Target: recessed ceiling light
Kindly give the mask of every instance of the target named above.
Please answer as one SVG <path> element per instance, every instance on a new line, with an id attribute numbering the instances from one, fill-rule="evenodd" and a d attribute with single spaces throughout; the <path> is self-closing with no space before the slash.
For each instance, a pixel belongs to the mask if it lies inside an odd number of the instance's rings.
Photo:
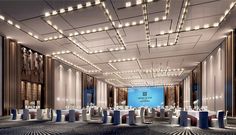
<path id="1" fill-rule="evenodd" d="M 132 25 L 135 25 L 138 24 L 134 21 L 133 23 L 132 21 Z"/>
<path id="2" fill-rule="evenodd" d="M 162 19 L 165 20 L 168 18 L 165 16 L 163 16 Z"/>
<path id="3" fill-rule="evenodd" d="M 132 6 L 131 5 L 131 2 L 126 2 L 125 6 L 128 7 Z"/>
<path id="4" fill-rule="evenodd" d="M 72 11 L 73 9 L 73 7 L 71 5 L 69 8 L 68 6 L 68 11 Z"/>
<path id="5" fill-rule="evenodd" d="M 77 9 L 81 9 L 83 7 L 82 4 L 78 4 L 77 7 Z"/>
<path id="6" fill-rule="evenodd" d="M 124 26 L 121 24 L 119 24 L 118 27 L 121 28 Z"/>
<path id="7" fill-rule="evenodd" d="M 102 28 L 98 28 L 98 31 L 102 31 Z"/>
<path id="8" fill-rule="evenodd" d="M 81 30 L 80 34 L 84 34 L 86 32 L 82 31 Z"/>
<path id="9" fill-rule="evenodd" d="M 152 48 L 153 48 L 156 46 L 154 45 L 149 46 Z"/>
<path id="10" fill-rule="evenodd" d="M 13 22 L 10 20 L 8 20 L 7 23 L 11 25 L 13 25 Z"/>
<path id="11" fill-rule="evenodd" d="M 227 10 L 224 12 L 225 16 L 229 13 L 229 10 Z"/>
<path id="12" fill-rule="evenodd" d="M 63 34 L 63 32 L 60 28 L 58 31 L 62 34 Z"/>
<path id="13" fill-rule="evenodd" d="M 101 3 L 101 1 L 99 0 L 95 0 L 95 3 L 96 5 Z"/>
<path id="14" fill-rule="evenodd" d="M 15 24 L 15 27 L 19 29 L 20 29 L 20 26 L 17 24 Z"/>
<path id="15" fill-rule="evenodd" d="M 205 24 L 204 27 L 205 28 L 209 28 L 209 24 Z"/>
<path id="16" fill-rule="evenodd" d="M 126 23 L 125 24 L 126 27 L 130 26 L 130 23 L 128 22 Z"/>
<path id="17" fill-rule="evenodd" d="M 141 20 L 140 19 L 139 24 L 143 24 L 144 22 L 145 21 Z"/>
<path id="18" fill-rule="evenodd" d="M 57 31 L 58 27 L 55 25 L 53 25 L 53 29 L 54 27 Z"/>
<path id="19" fill-rule="evenodd" d="M 61 10 L 60 8 L 60 13 L 64 13 L 65 11 L 66 10 L 62 8 Z"/>
<path id="20" fill-rule="evenodd" d="M 142 0 L 136 0 L 136 5 L 142 4 Z"/>
<path id="21" fill-rule="evenodd" d="M 1 15 L 0 14 L 0 19 L 3 20 L 5 20 L 5 17 Z"/>
<path id="22" fill-rule="evenodd" d="M 191 27 L 187 27 L 186 26 L 185 31 L 190 31 L 191 29 Z"/>
<path id="23" fill-rule="evenodd" d="M 196 30 L 200 29 L 200 26 L 198 25 L 193 28 Z"/>
<path id="24" fill-rule="evenodd" d="M 90 7 L 91 6 L 91 2 L 86 2 L 86 7 Z"/>
<path id="25" fill-rule="evenodd" d="M 104 27 L 105 31 L 106 30 L 110 29 L 108 27 Z"/>
<path id="26" fill-rule="evenodd" d="M 153 2 L 153 0 L 147 0 L 147 2 Z"/>
<path id="27" fill-rule="evenodd" d="M 57 11 L 53 11 L 52 14 L 52 15 L 56 15 L 57 13 Z"/>
<path id="28" fill-rule="evenodd" d="M 33 35 L 32 32 L 28 32 L 28 34 L 32 36 Z"/>
<path id="29" fill-rule="evenodd" d="M 159 21 L 159 18 L 157 17 L 153 20 L 155 21 Z"/>
<path id="30" fill-rule="evenodd" d="M 45 12 L 45 17 L 51 16 L 50 15 L 50 13 L 49 12 Z"/>
<path id="31" fill-rule="evenodd" d="M 224 17 L 225 16 L 221 16 L 220 21 L 221 23 L 223 21 Z"/>
<path id="32" fill-rule="evenodd" d="M 92 32 L 96 32 L 98 30 L 94 29 L 93 28 Z"/>
<path id="33" fill-rule="evenodd" d="M 34 35 L 34 38 L 38 39 L 38 36 L 36 35 Z"/>
<path id="34" fill-rule="evenodd" d="M 217 22 L 213 24 L 214 27 L 218 27 L 219 25 L 219 23 Z"/>

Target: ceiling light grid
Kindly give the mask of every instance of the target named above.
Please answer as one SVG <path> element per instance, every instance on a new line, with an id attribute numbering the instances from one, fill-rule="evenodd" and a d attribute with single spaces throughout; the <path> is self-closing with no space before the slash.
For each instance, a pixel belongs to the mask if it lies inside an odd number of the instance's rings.
<path id="1" fill-rule="evenodd" d="M 64 14 L 70 12 L 83 9 L 99 5 L 100 3 L 104 1 L 105 0 L 94 0 L 96 1 L 92 2 L 89 1 L 84 4 L 80 4 L 82 3 L 75 5 L 77 6 L 69 6 L 66 8 L 62 8 L 58 10 L 54 10 L 49 12 L 45 12 L 44 16 L 45 18 L 53 16 L 56 16 L 60 14 Z"/>
<path id="2" fill-rule="evenodd" d="M 69 62 L 69 61 L 62 58 L 56 55 L 54 55 L 53 58 L 55 58 L 63 62 L 76 68 L 84 72 L 87 72 L 87 70 L 74 64 L 71 62 Z"/>
<path id="3" fill-rule="evenodd" d="M 138 72 L 147 73 L 162 73 L 166 72 L 164 73 L 170 72 L 174 72 L 176 71 L 181 72 L 179 71 L 183 72 L 184 70 L 184 68 L 170 69 L 162 69 L 156 68 L 152 68 L 150 69 L 140 69 L 132 70 L 120 71 L 110 72 L 106 72 L 102 73 L 105 75 L 118 74 L 136 73 L 140 73 Z"/>
<path id="4" fill-rule="evenodd" d="M 27 32 L 26 30 L 22 29 L 22 27 L 21 26 L 10 19 L 8 19 L 4 16 L 0 14 L 0 21 L 2 21 L 15 28 L 23 32 L 37 40 L 41 42 L 42 42 L 44 41 L 38 38 L 40 37 L 36 34 L 35 34 L 32 32 L 31 31 Z"/>
<path id="5" fill-rule="evenodd" d="M 119 8 L 119 9 L 123 9 L 131 7 L 139 6 L 140 5 L 154 2 L 158 2 L 160 0 L 137 0 L 135 1 L 137 2 L 133 3 L 130 1 L 126 2 L 124 7 Z"/>
<path id="6" fill-rule="evenodd" d="M 97 70 L 93 70 L 95 71 L 99 70 L 97 71 L 101 71 L 101 69 L 97 66 L 86 59 L 78 54 L 79 53 L 69 51 L 67 50 L 68 51 L 63 51 L 53 52 L 52 55 L 53 56 L 55 57 L 55 55 L 70 54 L 72 54 L 80 59 L 85 62 L 97 69 Z"/>
<path id="7" fill-rule="evenodd" d="M 107 27 L 102 28 L 102 27 L 90 29 L 91 30 L 83 30 L 79 33 L 78 32 L 70 33 L 69 36 L 70 37 L 78 36 L 79 34 L 81 35 L 83 35 L 95 33 L 105 31 L 111 30 L 120 29 L 124 27 L 132 27 L 138 25 L 136 26 L 141 25 L 145 24 L 144 23 L 144 22 L 145 21 L 141 20 L 138 22 L 135 21 L 131 22 L 127 22 L 123 24 L 119 24 L 118 27 L 116 25 L 115 28 L 110 28 L 106 26 Z M 170 4 L 170 0 L 166 0 L 165 16 L 163 16 L 160 20 L 157 16 L 154 20 L 155 21 L 150 21 L 150 23 L 153 23 L 162 21 L 166 20 L 167 17 L 169 13 Z M 58 40 L 52 37 L 49 39 L 53 40 Z M 47 38 L 48 40 L 49 38 L 49 37 Z M 154 0 L 153 2 L 155 2 Z"/>
<path id="8" fill-rule="evenodd" d="M 236 4 L 236 1 L 235 1 L 231 3 L 228 9 L 225 10 L 224 15 L 219 18 L 219 22 L 216 22 L 211 25 L 207 24 L 205 24 L 202 26 L 197 25 L 192 28 L 190 27 L 186 27 L 185 30 L 182 30 L 182 26 L 184 25 L 178 27 L 177 31 L 173 32 L 171 31 L 167 32 L 163 32 L 159 34 L 155 35 L 158 36 L 159 36 L 171 34 L 177 34 L 175 41 L 177 41 L 179 37 L 179 34 L 185 32 L 189 32 L 194 31 L 201 30 L 205 29 L 218 28 L 220 25 L 226 18 L 234 8 Z M 155 45 L 151 45 L 150 47 L 152 48 L 161 47 L 165 47 L 168 45 L 166 44 L 159 44 Z M 174 43 L 170 43 L 170 45 L 175 45 L 178 43 L 176 42 Z M 187 12 L 187 10 L 185 10 L 183 11 Z M 183 18 L 183 14 L 181 17 Z"/>
<path id="9" fill-rule="evenodd" d="M 100 68 L 94 64 L 83 57 L 81 56 L 77 53 L 76 52 L 72 52 L 73 55 L 79 58 L 93 67 L 99 70 L 100 72 L 101 70 L 101 68 Z"/>
<path id="10" fill-rule="evenodd" d="M 66 50 L 68 51 L 63 51 L 53 52 L 52 55 L 57 55 L 66 54 L 70 54 L 72 52 L 70 51 Z"/>
<path id="11" fill-rule="evenodd" d="M 123 49 L 126 49 L 126 45 L 119 31 L 119 30 L 116 29 L 115 22 L 114 22 L 110 13 L 107 7 L 106 6 L 105 2 L 101 2 L 102 4 L 101 3 L 102 7 L 103 11 L 104 9 L 105 14 L 110 22 L 114 30 L 115 30 L 118 37 L 118 39 L 120 43 L 122 46 L 123 47 L 125 48 Z"/>
<path id="12" fill-rule="evenodd" d="M 58 28 L 58 26 L 53 24 L 50 20 L 47 20 L 47 21 L 43 19 L 48 25 L 58 32 L 63 36 L 66 38 L 72 43 L 78 47 L 82 50 L 87 53 L 89 52 L 85 47 L 79 44 L 76 40 L 71 37 L 66 36 L 62 30 Z M 47 41 L 47 39 L 43 39 L 46 41 Z"/>
<path id="13" fill-rule="evenodd" d="M 114 70 L 118 70 L 112 63 L 108 63 L 108 65 L 114 69 Z"/>
<path id="14" fill-rule="evenodd" d="M 63 58 L 56 55 L 53 55 L 53 58 L 55 58 L 63 62 L 64 63 L 65 63 L 74 67 L 78 69 L 83 72 L 88 73 L 97 73 L 101 71 L 99 70 L 87 70 L 81 67 L 76 65 L 71 62 L 70 62 L 67 60 L 63 59 Z"/>
<path id="15" fill-rule="evenodd" d="M 158 44 L 149 46 L 149 48 L 162 47 L 172 46 L 177 44 L 179 37 L 181 29 L 182 31 L 183 25 L 187 15 L 187 11 L 189 6 L 190 5 L 189 0 L 185 0 L 184 5 L 182 9 L 180 21 L 178 24 L 177 31 L 176 29 L 175 35 L 176 33 L 175 41 L 170 43 L 167 41 L 167 43 L 163 44 Z M 172 34 L 173 32 L 174 31 L 170 30 L 167 32 L 161 31 L 160 34 L 159 34 L 155 36 L 160 36 L 168 34 Z"/>
<path id="16" fill-rule="evenodd" d="M 85 47 L 81 45 L 74 39 L 72 37 L 80 35 L 93 33 L 97 32 L 106 31 L 110 29 L 111 28 L 107 27 L 89 30 L 79 32 L 69 33 L 69 35 L 68 36 L 64 34 L 62 30 L 58 29 L 58 27 L 57 26 L 52 24 L 50 20 L 46 21 L 45 19 L 42 19 L 48 23 L 51 27 L 61 34 L 62 35 L 57 36 L 44 38 L 44 41 L 48 41 L 55 40 L 62 38 L 67 38 L 69 40 L 78 47 L 86 53 L 89 54 L 93 54 L 109 52 L 117 51 L 121 51 L 126 49 L 126 46 L 122 37 L 118 30 L 117 30 L 115 26 L 115 22 L 113 21 L 111 16 L 106 6 L 104 1 L 101 1 L 95 0 L 94 4 L 95 3 L 97 3 L 93 6 L 102 4 L 102 6 L 104 10 L 106 15 L 111 23 L 112 26 L 114 30 L 115 30 L 118 37 L 119 41 L 122 45 L 122 47 L 113 48 L 109 48 L 106 50 L 102 50 L 88 51 Z M 49 16 L 44 16 L 47 17 L 53 15 L 53 11 L 52 13 L 47 12 L 47 13 L 44 14 Z M 70 8 L 73 9 L 73 7 Z M 54 14 L 54 15 L 58 15 L 56 14 Z M 72 9 L 71 11 L 73 11 Z M 56 11 L 54 12 L 56 13 Z M 63 13 L 65 13 L 64 11 Z M 68 9 L 69 11 L 69 8 Z"/>
<path id="17" fill-rule="evenodd" d="M 117 82 L 121 84 L 122 85 L 128 85 L 123 82 L 117 79 L 105 79 L 106 82 L 113 85 L 114 86 L 118 86 L 117 83 L 113 83 L 113 82 Z"/>
<path id="18" fill-rule="evenodd" d="M 132 58 L 127 58 L 121 59 L 109 60 L 108 64 L 109 63 L 114 63 L 123 62 L 132 61 L 136 61 L 138 59 L 134 57 Z"/>
<path id="19" fill-rule="evenodd" d="M 147 46 L 150 46 L 150 33 L 149 26 L 148 17 L 147 8 L 147 4 L 145 3 L 146 4 L 142 4 L 142 7 L 144 19 L 145 30 L 146 38 Z"/>
<path id="20" fill-rule="evenodd" d="M 230 13 L 232 10 L 232 8 L 233 10 L 236 4 L 236 1 L 235 1 L 231 3 L 228 9 L 225 10 L 224 15 L 220 17 L 218 25 L 220 25 L 226 18 Z"/>

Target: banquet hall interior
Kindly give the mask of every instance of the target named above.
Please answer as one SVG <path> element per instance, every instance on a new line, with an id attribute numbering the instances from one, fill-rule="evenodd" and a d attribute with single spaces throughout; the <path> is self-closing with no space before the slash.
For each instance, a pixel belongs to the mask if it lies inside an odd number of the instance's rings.
<path id="1" fill-rule="evenodd" d="M 0 113 L 0 135 L 52 135 L 57 134 L 70 135 L 74 134 L 107 135 L 160 135 L 195 135 L 236 134 L 236 35 L 236 0 L 0 0 Z"/>

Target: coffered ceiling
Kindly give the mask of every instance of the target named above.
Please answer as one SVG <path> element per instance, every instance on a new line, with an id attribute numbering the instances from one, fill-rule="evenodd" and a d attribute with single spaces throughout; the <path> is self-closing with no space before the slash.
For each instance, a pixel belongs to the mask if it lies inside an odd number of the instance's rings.
<path id="1" fill-rule="evenodd" d="M 135 0 L 52 0 L 38 0 L 34 1 L 26 0 L 2 0 L 0 3 L 0 32 L 10 38 L 15 39 L 23 44 L 44 54 L 66 63 L 79 69 L 80 70 L 117 86 L 155 85 L 160 84 L 172 84 L 177 83 L 183 79 L 193 68 L 207 57 L 213 49 L 221 43 L 226 33 L 231 29 L 235 27 L 235 0 Z"/>

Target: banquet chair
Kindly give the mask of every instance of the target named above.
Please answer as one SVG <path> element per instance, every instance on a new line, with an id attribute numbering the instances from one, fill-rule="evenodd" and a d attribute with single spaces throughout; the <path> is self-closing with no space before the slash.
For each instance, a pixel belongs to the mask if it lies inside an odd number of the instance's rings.
<path id="1" fill-rule="evenodd" d="M 226 111 L 224 118 L 224 126 L 227 126 L 227 121 L 228 111 Z"/>
<path id="2" fill-rule="evenodd" d="M 120 111 L 119 110 L 115 110 L 114 112 L 113 119 L 113 124 L 115 125 L 119 125 L 121 122 L 121 118 Z"/>
<path id="3" fill-rule="evenodd" d="M 166 109 L 162 108 L 160 110 L 160 117 L 162 120 L 165 116 L 165 110 Z"/>
<path id="4" fill-rule="evenodd" d="M 168 115 L 169 119 L 169 123 L 172 124 L 179 124 L 178 120 L 179 118 L 178 117 L 173 115 L 174 114 L 174 110 L 171 110 L 167 113 L 170 113 Z"/>
<path id="5" fill-rule="evenodd" d="M 152 118 L 155 119 L 156 115 L 155 109 L 153 108 L 151 109 L 152 113 Z"/>
<path id="6" fill-rule="evenodd" d="M 17 110 L 15 109 L 11 109 L 11 116 L 10 120 L 16 120 L 17 118 Z"/>
<path id="7" fill-rule="evenodd" d="M 87 113 L 87 109 L 83 109 L 82 112 L 82 121 L 86 121 L 91 120 L 91 118 L 90 113 Z"/>
<path id="8" fill-rule="evenodd" d="M 141 118 L 141 122 L 144 123 L 145 121 L 144 112 L 145 114 L 144 110 L 145 112 L 145 108 L 142 107 L 140 113 Z"/>
<path id="9" fill-rule="evenodd" d="M 42 120 L 43 118 L 43 109 L 37 109 L 37 120 Z"/>
<path id="10" fill-rule="evenodd" d="M 180 114 L 180 126 L 184 127 L 191 126 L 191 120 L 192 119 L 188 118 L 188 114 L 187 111 L 181 111 Z"/>
<path id="11" fill-rule="evenodd" d="M 23 109 L 23 120 L 29 120 L 30 118 L 29 109 Z"/>
<path id="12" fill-rule="evenodd" d="M 102 119 L 103 123 L 112 123 L 112 116 L 109 116 L 108 111 L 104 109 L 103 112 L 103 114 Z"/>
<path id="13" fill-rule="evenodd" d="M 75 110 L 69 110 L 69 122 L 75 122 Z"/>
<path id="14" fill-rule="evenodd" d="M 54 110 L 52 110 L 52 119 L 51 117 L 52 122 L 56 122 L 57 116 L 56 111 Z"/>
<path id="15" fill-rule="evenodd" d="M 220 110 L 222 111 L 217 111 L 217 117 L 212 119 L 211 120 L 211 126 L 213 127 L 224 128 L 224 111 Z"/>
<path id="16" fill-rule="evenodd" d="M 135 123 L 135 111 L 134 110 L 130 110 L 128 116 L 128 120 L 127 120 L 129 125 L 134 125 Z"/>
<path id="17" fill-rule="evenodd" d="M 136 111 L 135 109 L 135 123 L 138 124 L 142 124 L 142 121 L 140 113 L 141 112 L 138 108 Z"/>

